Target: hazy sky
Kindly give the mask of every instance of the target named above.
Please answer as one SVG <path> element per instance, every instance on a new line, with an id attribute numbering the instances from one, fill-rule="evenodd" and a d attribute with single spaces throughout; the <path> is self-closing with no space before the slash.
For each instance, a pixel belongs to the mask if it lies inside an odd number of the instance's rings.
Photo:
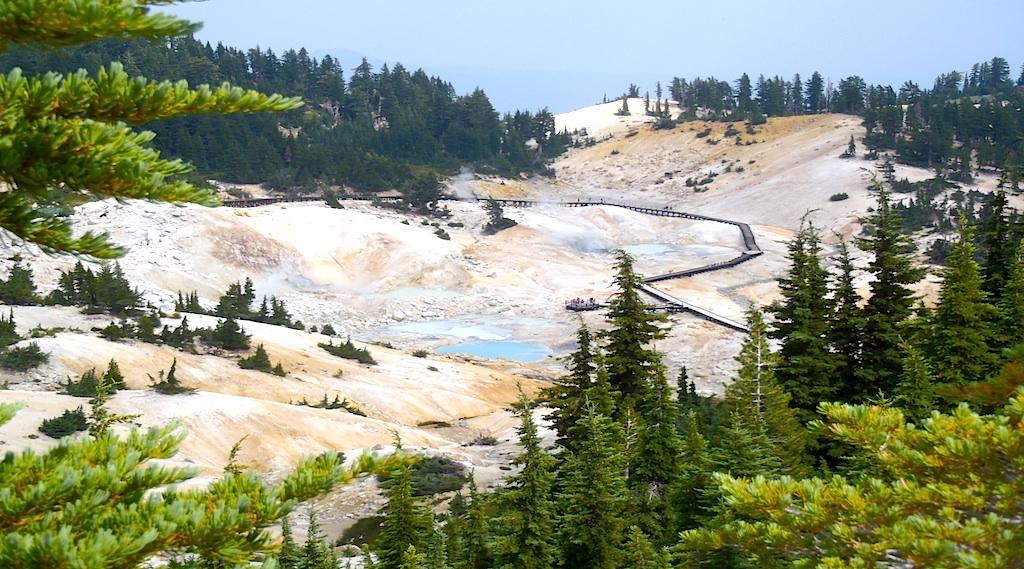
<path id="1" fill-rule="evenodd" d="M 347 71 L 364 55 L 376 64 L 399 61 L 410 68 L 421 67 L 452 82 L 461 93 L 480 85 L 500 111 L 547 106 L 558 113 L 621 94 L 631 81 L 652 92 L 656 80 L 711 75 L 731 82 L 742 73 L 791 76 L 798 71 L 804 79 L 815 69 L 834 80 L 857 73 L 871 83 L 899 84 L 909 78 L 928 86 L 939 72 L 968 69 L 971 64 L 999 54 L 1010 61 L 1015 79 L 1024 60 L 1024 0 L 810 0 L 666 2 L 531 0 L 492 2 L 485 0 L 375 0 L 356 2 L 336 0 L 213 0 L 179 5 L 169 9 L 181 16 L 206 23 L 199 38 L 239 47 L 306 48 L 315 55 L 338 55 Z"/>

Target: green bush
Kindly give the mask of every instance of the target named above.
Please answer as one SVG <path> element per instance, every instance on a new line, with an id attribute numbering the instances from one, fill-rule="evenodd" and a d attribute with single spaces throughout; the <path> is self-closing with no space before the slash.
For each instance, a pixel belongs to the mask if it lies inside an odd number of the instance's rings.
<path id="1" fill-rule="evenodd" d="M 173 395 L 187 393 L 193 393 L 197 389 L 183 386 L 176 377 L 176 358 L 166 373 L 161 369 L 158 378 L 149 377 L 152 382 L 151 387 L 160 394 Z"/>
<path id="2" fill-rule="evenodd" d="M 240 359 L 238 363 L 240 368 L 265 372 L 284 377 L 286 373 L 280 363 L 273 365 L 263 345 L 259 343 L 255 353 L 251 356 Z"/>
<path id="3" fill-rule="evenodd" d="M 425 350 L 420 349 L 415 351 L 411 353 L 413 357 L 422 358 L 426 358 L 429 354 L 429 352 Z"/>
<path id="4" fill-rule="evenodd" d="M 13 309 L 11 309 L 8 317 L 0 316 L 0 349 L 14 344 L 21 340 L 21 336 L 17 333 L 15 320 L 13 314 Z"/>
<path id="5" fill-rule="evenodd" d="M 317 345 L 332 355 L 345 359 L 355 360 L 362 364 L 373 365 L 377 363 L 367 349 L 363 348 L 358 348 L 353 344 L 349 337 L 344 344 L 334 345 L 332 340 L 328 344 L 320 343 Z"/>
<path id="6" fill-rule="evenodd" d="M 434 232 L 434 234 L 438 237 L 443 240 L 450 240 L 450 236 L 445 230 L 441 228 L 437 228 Z"/>
<path id="7" fill-rule="evenodd" d="M 413 489 L 413 496 L 425 496 L 454 491 L 461 489 L 468 480 L 467 470 L 464 465 L 446 457 L 436 456 L 431 456 L 418 459 L 412 467 Z M 386 473 L 377 476 L 381 486 L 387 488 L 392 478 Z"/>
<path id="8" fill-rule="evenodd" d="M 300 406 L 332 410 L 341 409 L 346 411 L 352 414 L 365 417 L 366 413 L 357 406 L 346 399 L 343 399 L 336 395 L 333 401 L 329 401 L 327 394 L 324 394 L 323 399 L 315 404 L 310 404 L 305 398 L 293 404 Z"/>
<path id="9" fill-rule="evenodd" d="M 250 337 L 237 322 L 234 318 L 228 317 L 220 322 L 213 330 L 204 335 L 204 340 L 212 346 L 234 351 L 250 349 Z"/>
<path id="10" fill-rule="evenodd" d="M 87 419 L 82 407 L 80 406 L 74 410 L 66 410 L 60 415 L 56 417 L 44 420 L 41 424 L 38 430 L 44 434 L 52 438 L 59 439 L 77 432 L 88 430 Z"/>
<path id="11" fill-rule="evenodd" d="M 843 192 L 841 193 L 837 193 L 830 196 L 829 200 L 834 202 L 847 200 L 849 197 L 847 193 Z"/>
<path id="12" fill-rule="evenodd" d="M 100 335 L 105 339 L 112 341 L 118 341 L 137 337 L 137 328 L 130 320 L 122 320 L 120 324 L 112 322 L 105 327 L 100 331 Z"/>
<path id="13" fill-rule="evenodd" d="M 0 353 L 0 368 L 15 371 L 26 371 L 47 362 L 49 358 L 49 354 L 41 351 L 37 343 L 33 342 L 25 346 L 18 346 L 9 348 Z"/>

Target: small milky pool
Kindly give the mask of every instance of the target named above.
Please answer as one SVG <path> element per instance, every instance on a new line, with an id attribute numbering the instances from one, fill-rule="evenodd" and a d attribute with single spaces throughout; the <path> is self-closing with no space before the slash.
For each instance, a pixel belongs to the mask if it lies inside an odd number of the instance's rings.
<path id="1" fill-rule="evenodd" d="M 504 359 L 518 361 L 526 363 L 533 363 L 543 360 L 553 353 L 546 345 L 536 343 L 501 341 L 481 341 L 479 342 L 466 342 L 437 348 L 435 352 L 439 354 L 467 354 L 481 358 L 494 359 Z"/>

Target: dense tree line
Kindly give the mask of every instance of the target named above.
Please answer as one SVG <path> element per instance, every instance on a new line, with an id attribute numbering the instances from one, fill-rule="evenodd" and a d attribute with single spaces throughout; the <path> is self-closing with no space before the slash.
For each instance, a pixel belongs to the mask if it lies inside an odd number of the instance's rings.
<path id="1" fill-rule="evenodd" d="M 1016 189 L 1024 177 L 1024 149 L 1020 138 L 1024 130 L 1024 68 L 1019 78 L 1013 79 L 1007 59 L 995 57 L 988 61 L 976 64 L 966 73 L 954 71 L 938 76 L 930 90 L 909 80 L 897 89 L 886 85 L 872 85 L 856 74 L 842 79 L 833 87 L 816 71 L 805 81 L 798 73 L 791 79 L 760 76 L 754 81 L 745 73 L 733 83 L 712 77 L 688 79 L 677 77 L 670 82 L 669 95 L 679 104 L 683 120 L 700 118 L 718 120 L 763 122 L 765 116 L 780 116 L 833 112 L 862 115 L 867 132 L 865 142 L 871 152 L 892 151 L 900 162 L 916 166 L 951 169 L 968 182 L 975 168 L 1003 169 Z"/>
<path id="2" fill-rule="evenodd" d="M 186 79 L 190 85 L 218 85 L 226 81 L 236 86 L 300 97 L 307 103 L 304 108 L 285 113 L 240 115 L 198 115 L 145 123 L 139 127 L 155 132 L 154 147 L 166 154 L 190 161 L 204 177 L 230 182 L 267 183 L 277 189 L 319 189 L 326 185 L 348 186 L 363 192 L 396 188 L 407 192 L 464 164 L 506 175 L 544 171 L 547 160 L 563 152 L 572 141 L 569 134 L 556 132 L 553 115 L 545 109 L 536 113 L 519 111 L 499 117 L 482 89 L 459 96 L 449 82 L 397 64 L 374 69 L 365 59 L 349 71 L 329 54 L 318 60 L 303 49 L 279 53 L 259 47 L 247 50 L 201 42 L 187 34 L 158 42 L 109 40 L 62 50 L 45 51 L 16 48 L 0 53 L 0 70 L 6 72 L 18 66 L 27 75 L 40 75 L 50 70 L 68 74 L 83 68 L 93 73 L 113 61 L 122 63 L 129 76 L 156 79 Z"/>

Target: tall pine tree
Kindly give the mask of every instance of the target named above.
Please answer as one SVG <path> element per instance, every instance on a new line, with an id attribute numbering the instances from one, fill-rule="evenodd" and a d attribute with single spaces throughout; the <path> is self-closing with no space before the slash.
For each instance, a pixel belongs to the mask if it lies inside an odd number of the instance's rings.
<path id="1" fill-rule="evenodd" d="M 555 385 L 544 390 L 542 395 L 551 411 L 546 417 L 557 434 L 556 442 L 567 448 L 570 441 L 570 430 L 584 414 L 586 403 L 586 393 L 592 386 L 595 367 L 595 348 L 592 336 L 585 324 L 581 324 L 577 334 L 577 348 L 569 358 L 569 374 L 555 381 Z"/>
<path id="2" fill-rule="evenodd" d="M 555 459 L 544 451 L 533 416 L 534 406 L 522 395 L 516 410 L 520 418 L 519 443 L 523 451 L 511 462 L 522 469 L 508 479 L 505 491 L 498 495 L 499 514 L 494 521 L 492 549 L 494 557 L 494 567 L 498 569 L 549 569 L 555 566 L 558 556 L 555 538 L 553 489 Z"/>
<path id="3" fill-rule="evenodd" d="M 581 422 L 581 437 L 577 445 L 578 451 L 567 459 L 562 472 L 562 484 L 557 501 L 559 542 L 562 548 L 561 566 L 582 569 L 617 569 L 622 559 L 622 547 L 628 522 L 628 500 L 625 476 L 625 454 L 621 427 L 609 418 L 597 413 L 591 408 Z"/>
<path id="4" fill-rule="evenodd" d="M 832 308 L 829 318 L 827 336 L 836 366 L 833 373 L 834 395 L 841 400 L 848 400 L 856 391 L 856 371 L 859 366 L 862 320 L 860 304 L 861 298 L 855 287 L 854 278 L 854 267 L 847 242 L 841 239 L 838 246 L 838 256 L 837 261 L 839 273 L 834 277 L 831 288 L 830 301 Z"/>
<path id="5" fill-rule="evenodd" d="M 649 311 L 641 296 L 642 279 L 634 270 L 634 258 L 620 249 L 616 254 L 616 272 L 615 283 L 618 289 L 611 302 L 607 317 L 610 329 L 604 332 L 607 370 L 611 387 L 620 394 L 621 404 L 617 412 L 618 417 L 628 409 L 637 409 L 641 402 L 647 399 L 653 381 L 661 365 L 660 355 L 654 350 L 653 343 L 664 337 L 665 331 L 658 325 L 667 321 L 666 317 Z"/>
<path id="6" fill-rule="evenodd" d="M 806 422 L 814 419 L 817 406 L 820 402 L 834 399 L 836 389 L 834 373 L 837 368 L 836 359 L 830 350 L 828 337 L 831 302 L 828 298 L 828 273 L 820 264 L 821 247 L 819 234 L 812 224 L 804 220 L 795 238 L 788 246 L 791 266 L 786 276 L 778 280 L 782 301 L 772 306 L 771 311 L 774 317 L 770 336 L 780 341 L 779 359 L 775 369 L 776 378 L 793 399 L 793 406 L 800 410 L 800 419 Z"/>
<path id="7" fill-rule="evenodd" d="M 743 430 L 753 436 L 763 435 L 769 443 L 770 452 L 778 459 L 780 468 L 785 473 L 797 475 L 807 473 L 805 449 L 807 443 L 805 431 L 797 417 L 797 410 L 790 408 L 790 397 L 776 379 L 776 368 L 779 357 L 771 352 L 767 343 L 766 328 L 760 311 L 753 307 L 749 313 L 748 324 L 752 332 L 745 340 L 737 359 L 741 365 L 737 379 L 727 387 L 722 405 L 734 430 Z"/>
<path id="8" fill-rule="evenodd" d="M 857 374 L 859 382 L 852 397 L 853 401 L 865 401 L 881 393 L 887 395 L 892 393 L 902 374 L 903 351 L 900 346 L 902 329 L 906 320 L 912 315 L 915 298 L 914 293 L 909 287 L 924 278 L 924 270 L 914 266 L 909 256 L 913 246 L 909 238 L 902 234 L 900 216 L 892 207 L 888 189 L 876 180 L 871 187 L 876 196 L 876 209 L 867 220 L 871 234 L 857 241 L 859 247 L 871 255 L 867 270 L 872 274 L 871 295 L 864 306 L 861 339 L 861 359 Z"/>
<path id="9" fill-rule="evenodd" d="M 418 502 L 413 495 L 412 469 L 407 459 L 400 459 L 392 475 L 390 484 L 384 491 L 386 502 L 381 511 L 384 518 L 376 549 L 380 569 L 401 569 L 404 555 L 409 547 L 424 550 L 432 528 L 432 516 L 429 510 Z M 402 453 L 400 442 L 395 452 Z"/>
<path id="10" fill-rule="evenodd" d="M 984 380 L 998 368 L 998 358 L 993 349 L 996 339 L 992 325 L 997 319 L 998 311 L 988 302 L 986 293 L 982 288 L 982 281 L 978 265 L 974 258 L 974 230 L 961 218 L 960 235 L 946 261 L 940 297 L 928 327 L 926 346 L 926 354 L 936 381 L 943 384 L 951 384 L 958 387 L 970 382 Z"/>

